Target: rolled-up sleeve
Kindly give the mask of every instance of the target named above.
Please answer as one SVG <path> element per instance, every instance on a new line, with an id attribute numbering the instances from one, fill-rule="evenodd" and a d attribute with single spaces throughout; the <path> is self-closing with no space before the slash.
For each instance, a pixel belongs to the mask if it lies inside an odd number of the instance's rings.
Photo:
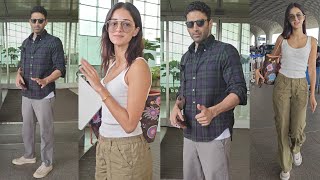
<path id="1" fill-rule="evenodd" d="M 226 90 L 228 94 L 232 93 L 236 94 L 239 98 L 240 102 L 239 104 L 242 105 L 246 105 L 247 103 L 247 89 L 245 80 L 239 54 L 237 50 L 232 45 L 228 44 L 225 48 L 224 54 L 226 58 L 222 63 L 223 69 L 223 78 L 227 85 L 227 89 Z"/>
<path id="2" fill-rule="evenodd" d="M 58 38 L 54 38 L 52 45 L 52 55 L 53 69 L 56 70 L 60 70 L 61 74 L 62 74 L 61 77 L 65 77 L 66 72 L 64 56 L 63 46 L 61 40 Z"/>

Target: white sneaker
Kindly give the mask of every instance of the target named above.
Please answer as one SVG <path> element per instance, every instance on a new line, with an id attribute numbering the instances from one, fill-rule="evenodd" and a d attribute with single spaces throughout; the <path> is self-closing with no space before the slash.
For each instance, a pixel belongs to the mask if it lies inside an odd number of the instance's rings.
<path id="1" fill-rule="evenodd" d="M 290 176 L 290 172 L 284 172 L 283 170 L 280 174 L 280 179 L 283 180 L 289 180 Z"/>
<path id="2" fill-rule="evenodd" d="M 29 158 L 25 158 L 23 155 L 22 157 L 18 158 L 12 160 L 12 163 L 16 165 L 21 165 L 29 163 L 35 163 L 36 162 L 36 158 L 35 157 L 30 159 Z"/>
<path id="3" fill-rule="evenodd" d="M 45 163 L 42 163 L 40 167 L 37 169 L 33 175 L 34 178 L 42 178 L 46 176 L 53 168 L 53 166 L 51 165 L 47 167 L 46 165 L 45 167 Z"/>
<path id="4" fill-rule="evenodd" d="M 295 166 L 300 166 L 302 162 L 302 156 L 300 152 L 299 153 L 293 154 L 293 161 Z"/>

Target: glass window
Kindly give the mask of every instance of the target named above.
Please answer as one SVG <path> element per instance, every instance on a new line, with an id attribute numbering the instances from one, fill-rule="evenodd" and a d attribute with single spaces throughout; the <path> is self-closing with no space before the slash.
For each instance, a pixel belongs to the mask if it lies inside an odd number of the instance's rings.
<path id="1" fill-rule="evenodd" d="M 144 6 L 144 2 L 139 1 L 135 0 L 133 2 L 133 3 L 137 8 L 139 10 L 140 14 L 144 14 L 145 10 Z"/>
<path id="2" fill-rule="evenodd" d="M 98 21 L 101 22 L 105 22 L 106 17 L 109 11 L 109 9 L 98 8 Z"/>
<path id="3" fill-rule="evenodd" d="M 157 17 L 147 16 L 145 16 L 145 21 L 144 25 L 145 25 L 144 27 L 148 28 L 157 29 L 158 26 L 157 21 Z"/>
<path id="4" fill-rule="evenodd" d="M 80 30 L 79 34 L 81 35 L 85 35 L 96 36 L 96 22 L 94 22 L 81 20 L 79 21 L 80 25 Z"/>
<path id="5" fill-rule="evenodd" d="M 95 0 L 80 0 L 80 4 L 91 5 L 92 6 L 96 6 L 97 5 L 97 1 Z"/>
<path id="6" fill-rule="evenodd" d="M 100 23 L 99 21 L 97 29 L 97 36 L 101 36 L 102 34 L 102 29 L 104 25 L 104 23 Z"/>
<path id="7" fill-rule="evenodd" d="M 98 3 L 99 7 L 106 8 L 110 9 L 111 7 L 111 1 L 107 0 L 100 0 L 98 1 L 99 5 Z"/>
<path id="8" fill-rule="evenodd" d="M 79 19 L 86 20 L 96 21 L 97 17 L 96 19 L 96 7 L 92 7 L 84 5 L 80 5 L 79 10 Z"/>
<path id="9" fill-rule="evenodd" d="M 159 11 L 155 11 L 158 7 L 159 9 L 159 5 L 150 3 L 145 3 L 145 4 L 147 8 L 145 9 L 145 13 L 146 15 L 157 16 L 157 12 Z"/>

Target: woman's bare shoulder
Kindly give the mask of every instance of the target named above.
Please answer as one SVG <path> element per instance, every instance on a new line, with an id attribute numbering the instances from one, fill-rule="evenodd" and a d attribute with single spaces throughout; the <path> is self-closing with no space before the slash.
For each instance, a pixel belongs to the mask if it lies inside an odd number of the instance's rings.
<path id="1" fill-rule="evenodd" d="M 149 67 L 147 62 L 143 57 L 139 57 L 135 59 L 131 65 L 130 69 L 139 70 L 145 69 L 149 69 Z"/>

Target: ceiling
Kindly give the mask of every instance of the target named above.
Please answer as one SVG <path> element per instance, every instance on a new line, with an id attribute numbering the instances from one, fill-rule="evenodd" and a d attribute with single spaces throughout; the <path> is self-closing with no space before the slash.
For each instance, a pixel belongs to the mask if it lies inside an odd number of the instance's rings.
<path id="1" fill-rule="evenodd" d="M 320 0 L 250 0 L 250 18 L 251 32 L 258 36 L 267 32 L 276 33 L 282 33 L 282 28 L 284 21 L 284 17 L 285 11 L 290 2 L 296 2 L 302 5 L 306 12 L 306 16 L 307 28 L 315 28 L 319 27 L 320 19 Z"/>
<path id="2" fill-rule="evenodd" d="M 54 22 L 78 22 L 79 0 L 0 0 L 0 21 L 27 21 L 30 16 L 30 11 L 33 6 L 39 5 L 44 6 L 48 13 L 48 17 L 49 21 Z"/>
<path id="3" fill-rule="evenodd" d="M 225 22 L 244 22 L 249 23 L 249 0 L 202 0 L 211 8 L 212 12 L 212 16 L 214 21 L 216 21 L 219 17 L 220 19 L 224 19 Z M 187 5 L 196 0 L 161 0 L 160 4 L 161 6 L 161 19 L 164 21 L 168 20 L 169 21 L 185 21 L 184 12 Z"/>
<path id="4" fill-rule="evenodd" d="M 209 5 L 212 10 L 212 17 L 215 22 L 220 18 L 223 22 L 246 23 L 250 23 L 250 29 L 253 34 L 258 36 L 262 34 L 271 33 L 281 33 L 284 19 L 284 15 L 286 8 L 290 2 L 298 2 L 305 8 L 307 20 L 307 28 L 315 28 L 319 27 L 320 21 L 320 0 L 201 0 Z M 184 13 L 185 9 L 189 3 L 193 2 L 195 0 L 161 0 L 161 21 L 185 21 Z"/>

